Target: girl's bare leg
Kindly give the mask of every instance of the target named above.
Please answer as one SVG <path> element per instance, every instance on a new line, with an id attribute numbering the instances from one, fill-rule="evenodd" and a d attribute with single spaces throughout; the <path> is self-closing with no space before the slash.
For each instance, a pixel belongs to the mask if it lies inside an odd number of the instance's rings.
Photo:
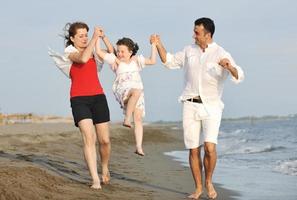
<path id="1" fill-rule="evenodd" d="M 145 155 L 143 151 L 142 145 L 143 137 L 143 129 L 142 118 L 143 110 L 141 109 L 135 108 L 134 115 L 134 123 L 135 125 L 134 130 L 136 145 L 136 149 L 135 153 L 139 155 L 143 156 Z"/>
<path id="2" fill-rule="evenodd" d="M 134 112 L 137 102 L 141 94 L 142 90 L 140 89 L 131 89 L 128 94 L 127 101 L 126 99 L 127 105 L 125 118 L 123 124 L 123 125 L 130 128 L 132 127 L 131 124 L 132 113 Z"/>

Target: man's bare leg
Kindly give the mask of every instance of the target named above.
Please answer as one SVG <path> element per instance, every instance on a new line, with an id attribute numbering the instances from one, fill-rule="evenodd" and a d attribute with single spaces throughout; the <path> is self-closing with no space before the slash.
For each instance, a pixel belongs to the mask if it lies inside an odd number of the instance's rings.
<path id="1" fill-rule="evenodd" d="M 205 185 L 207 192 L 208 197 L 211 199 L 215 199 L 217 196 L 217 194 L 213 185 L 212 180 L 212 176 L 216 165 L 217 157 L 216 148 L 216 144 L 207 142 L 205 142 L 204 147 L 205 153 L 204 160 L 205 178 Z"/>
<path id="2" fill-rule="evenodd" d="M 199 148 L 191 149 L 189 151 L 189 161 L 192 173 L 195 183 L 196 190 L 189 196 L 188 197 L 188 198 L 193 199 L 199 199 L 203 192 L 202 177 L 202 162 L 200 154 L 201 147 L 197 147 Z"/>
<path id="3" fill-rule="evenodd" d="M 97 136 L 99 143 L 99 151 L 101 160 L 102 172 L 102 181 L 104 184 L 108 184 L 110 180 L 110 174 L 108 166 L 109 162 L 111 146 L 110 142 L 109 133 L 109 123 L 107 122 L 103 122 L 105 123 L 95 124 Z"/>

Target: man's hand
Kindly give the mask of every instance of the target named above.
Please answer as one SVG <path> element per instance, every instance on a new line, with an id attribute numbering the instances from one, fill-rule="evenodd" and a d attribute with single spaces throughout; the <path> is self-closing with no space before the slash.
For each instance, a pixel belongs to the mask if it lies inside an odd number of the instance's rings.
<path id="1" fill-rule="evenodd" d="M 232 65 L 229 59 L 225 58 L 224 57 L 221 61 L 220 59 L 219 65 L 220 65 L 225 69 L 229 71 L 232 75 L 234 77 L 237 79 L 238 79 L 238 72 L 236 68 L 232 66 Z"/>
<path id="2" fill-rule="evenodd" d="M 155 34 L 152 34 L 150 37 L 150 43 L 156 45 L 158 53 L 159 53 L 160 58 L 163 63 L 166 63 L 166 54 L 167 54 L 166 50 L 162 44 L 161 40 L 159 35 Z"/>
<path id="3" fill-rule="evenodd" d="M 224 68 L 230 71 L 231 68 L 233 68 L 229 59 L 225 58 L 224 57 L 221 61 L 220 59 L 219 65 L 220 65 Z"/>

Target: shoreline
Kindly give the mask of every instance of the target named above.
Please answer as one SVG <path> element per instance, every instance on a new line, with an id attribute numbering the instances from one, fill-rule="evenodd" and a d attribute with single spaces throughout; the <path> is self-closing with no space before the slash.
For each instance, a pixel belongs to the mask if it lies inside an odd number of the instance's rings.
<path id="1" fill-rule="evenodd" d="M 81 137 L 78 129 L 69 123 L 41 123 L 37 124 L 18 124 L 0 127 L 0 199 L 96 199 L 100 198 L 109 199 L 185 199 L 189 193 L 194 190 L 194 184 L 191 173 L 189 168 L 181 165 L 163 153 L 175 150 L 184 150 L 182 135 L 178 130 L 171 129 L 171 125 L 164 125 L 152 124 L 144 126 L 144 149 L 147 156 L 141 157 L 134 154 L 134 139 L 132 131 L 117 124 L 111 124 L 110 131 L 112 149 L 110 162 L 111 184 L 102 186 L 102 190 L 93 190 L 89 188 L 88 184 L 90 180 L 89 174 L 83 159 Z M 219 184 L 215 184 L 218 194 L 218 199 L 234 199 L 240 195 L 236 192 L 225 189 Z M 199 199 L 206 199 L 205 195 Z M 100 175 L 100 165 L 98 169 Z"/>

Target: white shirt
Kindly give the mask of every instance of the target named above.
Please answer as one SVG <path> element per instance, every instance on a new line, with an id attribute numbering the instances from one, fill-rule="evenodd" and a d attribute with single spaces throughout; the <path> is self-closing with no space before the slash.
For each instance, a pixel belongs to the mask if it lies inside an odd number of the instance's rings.
<path id="1" fill-rule="evenodd" d="M 70 78 L 70 70 L 73 63 L 69 58 L 70 53 L 79 52 L 73 45 L 70 45 L 64 49 L 64 55 L 62 55 L 57 52 L 56 52 L 49 48 L 48 50 L 48 54 L 52 57 L 55 63 L 55 64 L 61 71 L 65 75 L 69 78 Z M 98 72 L 99 71 L 101 71 L 103 64 L 103 62 L 102 62 L 94 51 L 94 56 L 96 63 Z"/>
<path id="2" fill-rule="evenodd" d="M 241 68 L 238 66 L 236 64 L 229 53 L 225 51 L 222 47 L 213 42 L 206 48 L 204 53 L 199 46 L 195 44 L 187 46 L 181 51 L 173 55 L 174 54 L 167 53 L 166 58 L 166 63 L 162 63 L 168 68 L 173 69 L 183 68 L 184 72 L 184 88 L 182 94 L 179 99 L 182 103 L 187 99 L 195 97 L 200 95 L 204 105 L 208 111 L 214 110 L 212 108 L 217 108 L 221 110 L 225 107 L 221 99 L 223 91 L 223 84 L 230 72 L 222 67 L 218 64 L 220 60 L 224 58 L 228 58 L 231 62 L 232 66 L 236 68 L 238 73 L 238 79 L 232 77 L 232 81 L 236 83 L 241 82 L 244 78 L 244 74 Z"/>

